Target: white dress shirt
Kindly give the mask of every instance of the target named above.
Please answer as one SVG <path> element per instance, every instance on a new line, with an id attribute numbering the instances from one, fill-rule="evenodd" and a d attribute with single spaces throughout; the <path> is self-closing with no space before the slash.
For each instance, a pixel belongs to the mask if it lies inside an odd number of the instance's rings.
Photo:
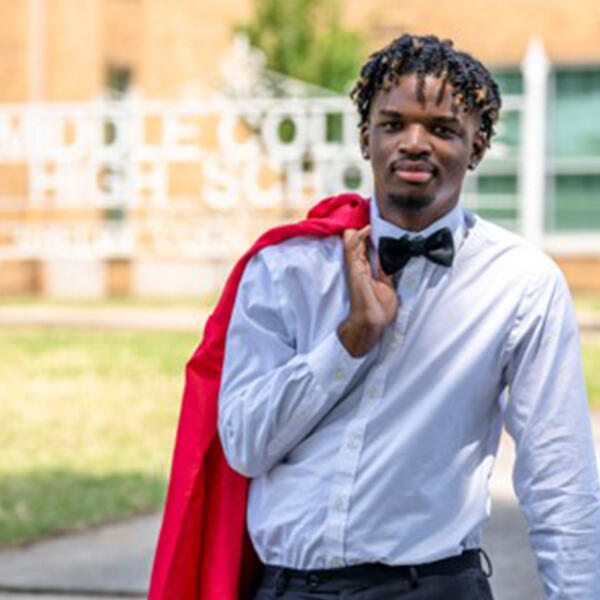
<path id="1" fill-rule="evenodd" d="M 262 562 L 304 570 L 376 562 L 394 565 L 428 563 L 481 545 L 481 526 L 490 514 L 489 482 L 503 422 L 517 444 L 513 485 L 530 528 L 529 535 L 548 599 L 600 599 L 600 494 L 582 370 L 577 323 L 564 276 L 548 257 L 516 236 L 457 207 L 421 233 L 425 236 L 447 225 L 452 230 L 457 253 L 450 269 L 420 257 L 412 258 L 396 281 L 401 307 L 376 346 L 364 358 L 352 358 L 338 339 L 336 329 L 350 312 L 341 237 L 320 238 L 300 237 L 263 249 L 248 264 L 240 284 L 228 332 L 219 403 L 218 428 L 227 459 L 235 470 L 251 478 L 247 512 L 249 534 Z M 374 201 L 371 205 L 372 243 L 375 248 L 381 236 L 401 236 L 406 232 L 381 219 Z"/>

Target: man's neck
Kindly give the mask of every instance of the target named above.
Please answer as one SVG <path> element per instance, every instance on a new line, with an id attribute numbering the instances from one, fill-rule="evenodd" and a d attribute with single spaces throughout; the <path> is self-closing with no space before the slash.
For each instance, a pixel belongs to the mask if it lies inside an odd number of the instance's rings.
<path id="1" fill-rule="evenodd" d="M 430 225 L 440 219 L 453 210 L 458 202 L 449 202 L 442 205 L 428 206 L 413 211 L 400 208 L 389 201 L 380 202 L 377 198 L 378 209 L 381 218 L 404 230 L 412 232 L 419 232 L 425 229 Z"/>

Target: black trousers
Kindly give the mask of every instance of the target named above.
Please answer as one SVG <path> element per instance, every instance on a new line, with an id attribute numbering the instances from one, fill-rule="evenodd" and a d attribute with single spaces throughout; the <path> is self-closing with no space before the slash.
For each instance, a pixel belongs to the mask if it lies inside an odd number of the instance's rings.
<path id="1" fill-rule="evenodd" d="M 267 566 L 254 600 L 324 600 L 342 599 L 367 600 L 392 600 L 396 598 L 404 600 L 493 600 L 488 577 L 481 568 L 478 550 L 471 550 L 458 557 L 412 567 L 391 567 L 380 564 L 369 564 L 322 571 L 298 571 L 277 567 Z"/>

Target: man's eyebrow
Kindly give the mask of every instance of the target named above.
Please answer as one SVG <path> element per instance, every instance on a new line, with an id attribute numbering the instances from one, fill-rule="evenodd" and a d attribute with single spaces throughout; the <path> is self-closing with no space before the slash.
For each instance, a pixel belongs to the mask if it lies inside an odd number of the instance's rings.
<path id="1" fill-rule="evenodd" d="M 456 116 L 448 115 L 438 115 L 440 116 L 435 116 L 431 117 L 431 121 L 439 122 L 441 123 L 450 124 L 461 125 L 460 121 L 459 120 Z"/>
<path id="2" fill-rule="evenodd" d="M 378 112 L 378 116 L 389 117 L 397 118 L 403 116 L 403 113 L 397 111 L 386 109 L 380 109 Z"/>
<path id="3" fill-rule="evenodd" d="M 459 125 L 461 124 L 458 118 L 451 114 L 434 115 L 426 119 L 429 121 L 448 124 L 453 125 Z M 385 109 L 380 109 L 376 115 L 380 117 L 399 118 L 404 117 L 404 113 L 395 110 Z"/>

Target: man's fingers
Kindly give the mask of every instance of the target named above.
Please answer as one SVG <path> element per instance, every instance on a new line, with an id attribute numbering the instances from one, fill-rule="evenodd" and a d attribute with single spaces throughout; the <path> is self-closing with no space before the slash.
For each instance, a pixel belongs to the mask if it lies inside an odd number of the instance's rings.
<path id="1" fill-rule="evenodd" d="M 358 236 L 362 239 L 360 240 L 365 240 L 369 235 L 371 231 L 371 225 L 366 225 L 366 226 L 359 230 L 357 230 Z"/>
<path id="2" fill-rule="evenodd" d="M 367 242 L 370 232 L 370 226 L 367 226 L 359 230 L 351 229 L 345 230 L 343 236 L 345 250 L 347 258 L 355 260 L 361 258 L 366 257 L 367 247 Z"/>
<path id="3" fill-rule="evenodd" d="M 355 229 L 348 229 L 344 230 L 343 235 L 344 244 L 347 249 L 354 249 L 367 239 L 370 233 L 371 228 L 369 224 L 363 228 L 359 230 Z"/>
<path id="4" fill-rule="evenodd" d="M 351 270 L 358 269 L 362 273 L 368 266 L 368 245 L 367 240 L 372 227 L 367 226 L 360 229 L 346 229 L 344 232 L 344 251 L 346 255 L 346 263 Z"/>

